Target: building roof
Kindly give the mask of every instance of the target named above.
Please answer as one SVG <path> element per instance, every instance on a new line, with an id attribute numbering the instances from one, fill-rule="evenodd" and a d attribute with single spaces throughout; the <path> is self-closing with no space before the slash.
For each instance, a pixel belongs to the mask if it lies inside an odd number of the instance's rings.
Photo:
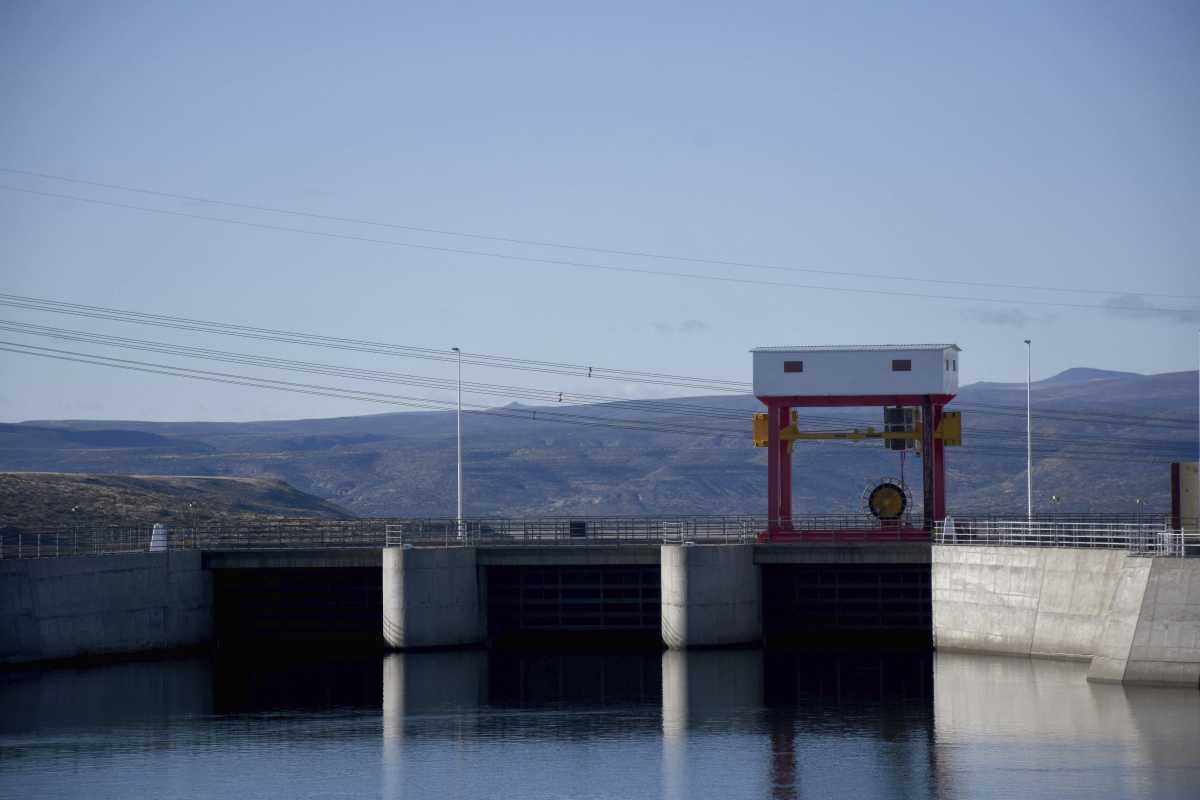
<path id="1" fill-rule="evenodd" d="M 950 343 L 942 344 L 890 344 L 876 345 L 800 346 L 775 346 L 752 348 L 751 353 L 764 352 L 859 352 L 882 351 L 927 351 L 932 350 L 943 351 L 949 349 L 961 351 L 957 344 Z"/>

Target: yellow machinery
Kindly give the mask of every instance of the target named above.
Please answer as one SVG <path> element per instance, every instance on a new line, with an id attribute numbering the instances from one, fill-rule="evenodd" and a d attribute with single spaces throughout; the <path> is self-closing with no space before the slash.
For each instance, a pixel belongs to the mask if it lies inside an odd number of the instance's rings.
<path id="1" fill-rule="evenodd" d="M 923 432 L 922 423 L 918 419 L 912 430 L 898 431 L 883 431 L 870 427 L 845 431 L 800 431 L 797 426 L 798 419 L 797 412 L 793 410 L 791 414 L 791 424 L 780 431 L 780 440 L 789 443 L 802 440 L 847 440 L 856 441 L 870 439 L 893 440 L 914 440 L 919 453 Z M 956 446 L 962 444 L 962 432 L 961 411 L 944 411 L 940 422 L 934 432 L 934 437 L 947 446 Z M 753 438 L 755 447 L 768 447 L 768 412 L 753 413 Z"/>

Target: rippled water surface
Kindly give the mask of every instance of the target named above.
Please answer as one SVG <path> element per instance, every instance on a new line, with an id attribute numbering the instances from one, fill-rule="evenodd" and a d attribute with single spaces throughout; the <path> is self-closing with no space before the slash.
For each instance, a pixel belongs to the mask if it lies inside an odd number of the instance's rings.
<path id="1" fill-rule="evenodd" d="M 1200 691 L 1088 684 L 1083 664 L 960 655 L 815 655 L 752 650 L 691 653 L 554 654 L 471 651 L 333 659 L 275 657 L 195 658 L 0 674 L 0 797 L 166 798 L 385 797 L 431 798 L 1054 797 L 1200 797 Z"/>

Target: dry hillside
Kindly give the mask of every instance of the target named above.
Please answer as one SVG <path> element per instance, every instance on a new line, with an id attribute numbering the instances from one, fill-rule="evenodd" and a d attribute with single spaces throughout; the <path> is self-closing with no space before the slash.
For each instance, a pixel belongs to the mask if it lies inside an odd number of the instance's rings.
<path id="1" fill-rule="evenodd" d="M 34 472 L 0 472 L 0 529 L 25 529 L 79 525 L 147 525 L 156 522 L 180 525 L 206 523 L 224 519 L 265 516 L 310 517 L 332 519 L 350 518 L 352 514 L 335 505 L 277 480 L 257 478 L 134 475 L 128 476 Z"/>

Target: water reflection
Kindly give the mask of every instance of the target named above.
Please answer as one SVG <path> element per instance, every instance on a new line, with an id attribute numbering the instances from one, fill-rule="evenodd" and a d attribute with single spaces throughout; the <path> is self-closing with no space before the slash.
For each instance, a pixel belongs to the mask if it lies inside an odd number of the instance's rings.
<path id="1" fill-rule="evenodd" d="M 76 795 L 86 774 L 91 797 L 244 796 L 248 785 L 264 796 L 556 796 L 566 792 L 587 797 L 1010 797 L 1014 795 L 1194 797 L 1200 795 L 1200 693 L 1190 690 L 1137 688 L 1087 683 L 1085 664 L 956 654 L 821 654 L 752 650 L 681 652 L 569 653 L 475 650 L 366 657 L 304 656 L 200 658 L 0 674 L 0 796 Z"/>
<path id="2" fill-rule="evenodd" d="M 1086 682 L 1086 663 L 949 653 L 938 653 L 935 672 L 934 720 L 944 781 L 952 781 L 964 796 L 1000 795 L 996 786 L 1011 783 L 1037 785 L 1046 793 L 1069 795 L 1076 793 L 1099 796 L 1197 797 L 1200 792 L 1200 693 L 1190 689 L 1124 686 Z"/>

